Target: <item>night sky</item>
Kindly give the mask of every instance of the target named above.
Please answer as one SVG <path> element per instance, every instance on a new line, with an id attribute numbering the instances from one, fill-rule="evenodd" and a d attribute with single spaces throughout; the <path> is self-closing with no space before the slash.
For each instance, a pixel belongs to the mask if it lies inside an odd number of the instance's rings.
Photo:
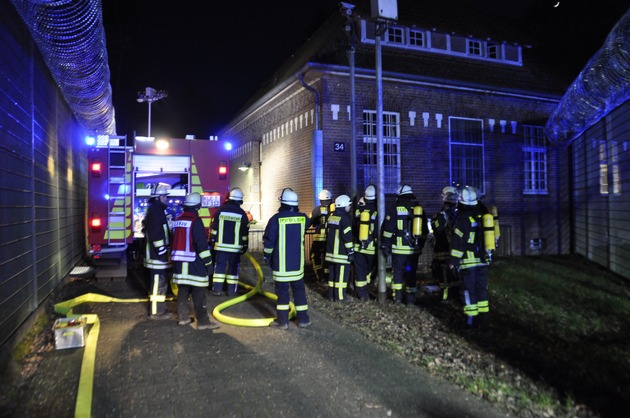
<path id="1" fill-rule="evenodd" d="M 148 104 L 136 102 L 137 93 L 148 87 L 167 91 L 170 96 L 152 104 L 152 136 L 184 137 L 187 133 L 203 139 L 216 134 L 275 71 L 331 14 L 339 12 L 339 0 L 250 0 L 246 1 L 156 0 L 102 0 L 118 135 L 147 135 Z M 470 2 L 499 18 L 508 17 L 522 23 L 543 40 L 553 53 L 566 57 L 565 62 L 574 68 L 575 76 L 602 44 L 609 31 L 628 8 L 628 0 L 565 0 L 560 2 L 553 0 L 460 0 Z"/>

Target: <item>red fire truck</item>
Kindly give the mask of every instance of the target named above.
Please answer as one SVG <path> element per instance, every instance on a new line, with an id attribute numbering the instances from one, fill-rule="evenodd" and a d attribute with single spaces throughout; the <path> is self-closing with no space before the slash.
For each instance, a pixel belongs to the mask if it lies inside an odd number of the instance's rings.
<path id="1" fill-rule="evenodd" d="M 129 142 L 126 136 L 99 136 L 94 139 L 88 154 L 89 167 L 87 221 L 87 251 L 97 269 L 97 276 L 126 277 L 127 259 L 129 251 L 142 252 L 140 241 L 144 238 L 142 225 L 148 201 L 158 185 L 165 185 L 169 188 L 167 217 L 172 220 L 181 213 L 181 205 L 187 193 L 198 192 L 202 197 L 202 205 L 199 214 L 208 230 L 214 212 L 224 201 L 229 190 L 229 144 L 223 141 L 194 139 L 159 139 L 138 137 Z"/>

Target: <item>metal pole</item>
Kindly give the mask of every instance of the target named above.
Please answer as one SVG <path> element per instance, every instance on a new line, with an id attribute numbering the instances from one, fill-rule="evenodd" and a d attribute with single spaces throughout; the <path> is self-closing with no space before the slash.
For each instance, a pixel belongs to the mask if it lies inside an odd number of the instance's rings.
<path id="1" fill-rule="evenodd" d="M 152 101 L 150 98 L 148 101 L 148 137 L 151 137 L 151 107 Z"/>
<path id="2" fill-rule="evenodd" d="M 351 162 L 350 160 L 351 168 L 351 189 L 352 197 L 356 197 L 358 192 L 357 187 L 357 167 L 356 144 L 357 137 L 356 136 L 356 114 L 355 91 L 355 49 L 354 45 L 351 45 L 349 50 L 350 72 L 351 103 L 350 117 L 351 121 L 351 135 L 350 142 Z"/>
<path id="3" fill-rule="evenodd" d="M 377 22 L 377 28 L 375 38 L 376 66 L 376 88 L 377 92 L 376 103 L 376 120 L 377 152 L 377 168 L 378 216 L 379 231 L 383 223 L 385 216 L 385 195 L 384 191 L 385 185 L 383 138 L 383 103 L 382 72 L 381 35 L 384 24 L 381 22 Z M 377 249 L 378 281 L 378 300 L 382 305 L 386 300 L 386 281 L 385 274 L 386 270 L 385 265 L 386 261 L 381 251 Z"/>

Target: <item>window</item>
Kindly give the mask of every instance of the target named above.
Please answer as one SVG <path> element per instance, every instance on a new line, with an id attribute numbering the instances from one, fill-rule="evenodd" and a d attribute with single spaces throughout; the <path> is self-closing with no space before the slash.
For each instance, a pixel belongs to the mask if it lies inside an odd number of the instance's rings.
<path id="1" fill-rule="evenodd" d="M 610 193 L 610 188 L 609 177 L 612 177 L 612 193 L 615 195 L 621 195 L 621 182 L 618 157 L 618 147 L 616 141 L 607 141 L 603 140 L 599 142 L 600 177 L 599 175 L 600 194 L 607 195 Z"/>
<path id="2" fill-rule="evenodd" d="M 404 44 L 404 37 L 403 33 L 404 33 L 403 29 L 399 27 L 389 27 L 386 32 L 385 35 L 384 39 L 386 43 L 393 44 Z"/>
<path id="3" fill-rule="evenodd" d="M 487 42 L 486 45 L 486 56 L 489 58 L 495 59 L 499 59 L 501 58 L 499 45 L 495 43 L 491 42 Z"/>
<path id="4" fill-rule="evenodd" d="M 483 192 L 484 190 L 484 164 L 483 159 L 484 155 L 483 140 L 483 123 L 481 120 L 449 117 L 449 134 L 451 182 L 463 186 L 468 185 L 476 188 Z"/>
<path id="5" fill-rule="evenodd" d="M 523 148 L 524 160 L 524 185 L 523 194 L 547 194 L 547 163 L 546 140 L 544 134 L 543 127 L 539 126 L 533 126 L 523 125 L 524 144 Z"/>
<path id="6" fill-rule="evenodd" d="M 409 32 L 409 45 L 415 47 L 422 48 L 426 47 L 425 36 L 425 35 L 424 31 L 417 30 L 415 29 L 410 29 Z"/>
<path id="7" fill-rule="evenodd" d="M 400 117 L 399 113 L 387 112 L 383 112 L 383 144 L 385 188 L 384 193 L 395 193 L 400 181 Z M 363 153 L 364 184 L 378 184 L 377 163 L 377 135 L 376 111 L 365 110 L 363 113 L 363 142 L 364 146 Z"/>
<path id="8" fill-rule="evenodd" d="M 470 38 L 467 42 L 467 51 L 469 55 L 480 56 L 482 56 L 482 46 L 481 41 L 475 40 L 470 40 Z"/>

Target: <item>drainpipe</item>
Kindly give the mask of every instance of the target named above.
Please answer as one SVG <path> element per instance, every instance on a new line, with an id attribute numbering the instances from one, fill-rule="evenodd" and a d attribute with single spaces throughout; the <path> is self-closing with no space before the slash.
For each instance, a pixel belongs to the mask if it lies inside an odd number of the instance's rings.
<path id="1" fill-rule="evenodd" d="M 323 183 L 323 134 L 319 127 L 319 92 L 304 81 L 304 75 L 303 73 L 298 76 L 300 81 L 303 86 L 314 94 L 315 102 L 315 114 L 314 118 L 315 124 L 315 129 L 313 133 L 312 140 L 311 164 L 312 172 L 312 203 L 315 207 L 318 192 L 324 188 Z"/>

